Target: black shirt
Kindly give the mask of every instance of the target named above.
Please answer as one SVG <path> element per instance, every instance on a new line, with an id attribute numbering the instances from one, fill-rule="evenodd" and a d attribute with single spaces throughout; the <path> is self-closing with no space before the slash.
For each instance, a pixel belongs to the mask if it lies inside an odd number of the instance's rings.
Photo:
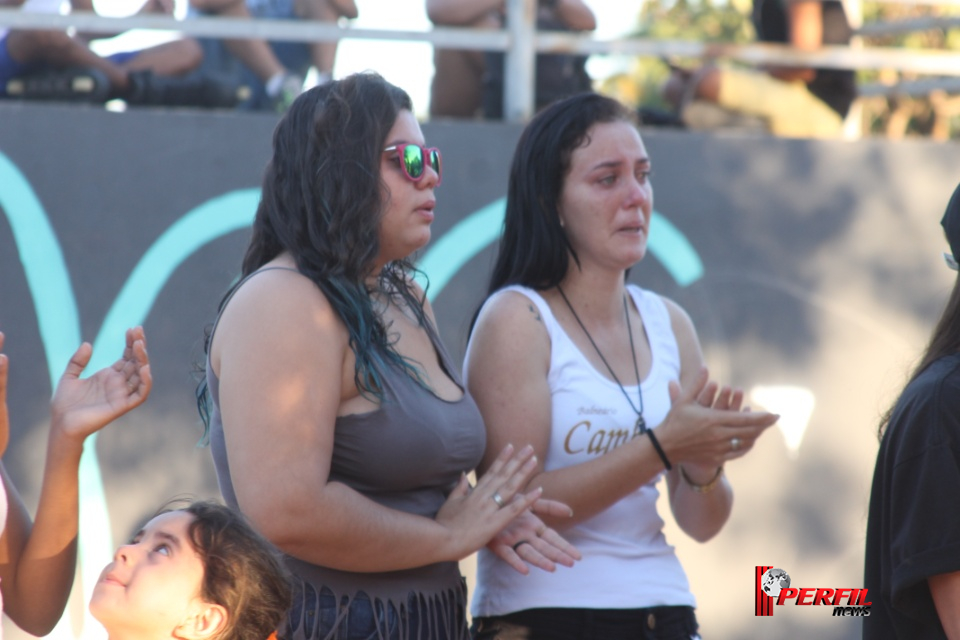
<path id="1" fill-rule="evenodd" d="M 870 501 L 866 540 L 865 583 L 872 606 L 870 616 L 864 619 L 863 636 L 865 640 L 901 638 L 915 640 L 946 638 L 934 605 L 927 581 L 928 576 L 960 571 L 960 354 L 953 354 L 936 360 L 905 388 L 895 407 L 882 439 L 876 463 Z"/>

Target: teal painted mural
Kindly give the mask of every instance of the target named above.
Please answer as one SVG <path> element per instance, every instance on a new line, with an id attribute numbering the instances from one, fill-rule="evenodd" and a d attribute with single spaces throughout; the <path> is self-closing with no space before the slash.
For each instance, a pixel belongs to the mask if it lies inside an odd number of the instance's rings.
<path id="1" fill-rule="evenodd" d="M 56 232 L 28 180 L 8 157 L 0 152 L 0 206 L 7 216 L 37 317 L 51 388 L 55 386 L 62 369 L 81 341 L 80 323 L 74 287 Z M 155 240 L 130 273 L 109 309 L 95 339 L 93 358 L 87 368 L 90 373 L 110 364 L 122 347 L 125 328 L 145 323 L 156 300 L 174 271 L 195 252 L 216 239 L 251 225 L 259 198 L 259 188 L 235 190 L 211 199 L 186 213 Z M 452 278 L 479 253 L 499 238 L 505 209 L 505 199 L 501 198 L 470 214 L 431 244 L 418 264 L 430 286 L 427 293 L 433 302 Z M 80 471 L 80 581 L 84 595 L 90 593 L 102 567 L 111 560 L 114 547 L 109 525 L 110 514 L 105 495 L 94 435 L 87 441 Z M 654 211 L 648 248 L 679 286 L 689 286 L 703 276 L 703 265 L 697 252 L 684 235 L 661 214 Z M 62 640 L 74 637 L 66 616 L 51 637 Z M 87 628 L 80 637 L 90 637 Z"/>

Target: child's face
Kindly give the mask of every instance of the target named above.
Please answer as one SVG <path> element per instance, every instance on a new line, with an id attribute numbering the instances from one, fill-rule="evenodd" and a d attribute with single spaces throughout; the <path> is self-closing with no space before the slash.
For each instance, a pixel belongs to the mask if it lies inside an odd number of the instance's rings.
<path id="1" fill-rule="evenodd" d="M 177 628 L 195 612 L 202 601 L 200 594 L 205 567 L 190 541 L 188 527 L 195 517 L 185 511 L 173 511 L 155 517 L 128 543 L 117 550 L 113 562 L 105 567 L 94 589 L 89 607 L 92 615 L 105 626 L 111 638 L 134 638 L 146 640 L 150 638 L 178 636 Z"/>

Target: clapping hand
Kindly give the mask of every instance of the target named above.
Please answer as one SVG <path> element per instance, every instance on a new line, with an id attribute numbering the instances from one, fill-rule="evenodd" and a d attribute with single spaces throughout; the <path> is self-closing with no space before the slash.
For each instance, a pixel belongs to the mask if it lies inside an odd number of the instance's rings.
<path id="1" fill-rule="evenodd" d="M 742 456 L 747 453 L 764 430 L 775 423 L 779 416 L 771 413 L 742 410 L 743 393 L 726 387 L 718 390 L 717 384 L 709 381 L 708 371 L 704 367 L 693 382 L 682 389 L 675 381 L 670 383 L 671 410 L 664 422 L 658 429 L 662 445 L 670 447 L 672 457 L 675 461 L 715 469 L 725 462 Z"/>
<path id="2" fill-rule="evenodd" d="M 526 485 L 536 468 L 536 458 L 530 445 L 515 452 L 512 445 L 507 445 L 487 471 L 478 481 L 475 487 L 470 486 L 465 474 L 436 515 L 435 520 L 448 529 L 452 556 L 460 560 L 485 545 L 512 520 L 525 512 L 539 499 L 542 492 L 540 488 L 525 493 L 520 490 Z"/>
<path id="3" fill-rule="evenodd" d="M 536 514 L 554 517 L 572 517 L 572 510 L 565 504 L 557 501 L 540 498 L 532 507 L 515 518 L 488 543 L 487 548 L 521 574 L 526 575 L 530 572 L 528 564 L 549 572 L 555 571 L 557 563 L 569 567 L 582 558 L 580 552 L 553 529 L 547 526 Z"/>

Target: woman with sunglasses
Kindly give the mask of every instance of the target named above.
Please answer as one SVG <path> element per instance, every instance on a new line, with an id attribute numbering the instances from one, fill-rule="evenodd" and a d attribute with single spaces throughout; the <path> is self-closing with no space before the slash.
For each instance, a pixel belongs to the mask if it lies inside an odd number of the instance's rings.
<path id="1" fill-rule="evenodd" d="M 545 528 L 530 506 L 558 515 L 570 512 L 565 506 L 538 500 L 539 490 L 522 491 L 536 463 L 529 448 L 505 448 L 473 488 L 465 478 L 485 451 L 482 419 L 438 337 L 433 314 L 423 292 L 412 280 L 409 256 L 428 242 L 443 167 L 439 150 L 426 147 L 407 95 L 375 74 L 358 74 L 301 94 L 278 125 L 240 282 L 226 295 L 208 343 L 207 383 L 212 401 L 208 437 L 225 502 L 238 507 L 264 535 L 284 552 L 298 583 L 294 605 L 279 637 L 283 640 L 320 638 L 461 639 L 467 637 L 464 584 L 456 562 L 489 543 L 521 573 L 529 570 L 511 546 L 520 535 Z M 555 562 L 572 564 L 576 552 L 552 532 L 539 557 L 526 560 L 549 571 Z"/>
<path id="2" fill-rule="evenodd" d="M 533 444 L 538 466 L 529 486 L 543 486 L 544 495 L 571 505 L 574 517 L 561 520 L 544 517 L 583 553 L 583 560 L 570 569 L 514 579 L 481 549 L 473 608 L 477 638 L 548 638 L 555 640 L 684 639 L 698 637 L 694 598 L 672 546 L 666 543 L 656 508 L 658 479 L 665 474 L 671 509 L 680 528 L 701 542 L 717 534 L 731 511 L 732 491 L 724 475 L 724 464 L 749 452 L 755 440 L 778 416 L 740 411 L 743 393 L 709 383 L 696 333 L 689 317 L 675 303 L 626 282 L 627 271 L 645 256 L 652 212 L 651 162 L 629 111 L 614 100 L 594 94 L 582 94 L 548 106 L 531 121 L 520 137 L 511 169 L 504 231 L 487 301 L 479 312 L 467 351 L 466 379 L 487 426 L 487 449 L 480 470 L 494 463 L 498 446 Z M 521 542 L 517 548 L 523 558 L 533 547 Z"/>

